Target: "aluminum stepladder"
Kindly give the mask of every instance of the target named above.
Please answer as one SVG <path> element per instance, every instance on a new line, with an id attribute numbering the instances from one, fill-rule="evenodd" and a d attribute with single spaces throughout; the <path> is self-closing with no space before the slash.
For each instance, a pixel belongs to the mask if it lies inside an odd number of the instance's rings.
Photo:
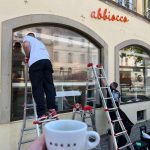
<path id="1" fill-rule="evenodd" d="M 21 148 L 21 145 L 27 143 L 31 142 L 35 139 L 25 140 L 24 139 L 24 134 L 29 132 L 34 131 L 36 130 L 37 134 L 37 136 L 40 136 L 41 132 L 40 131 L 40 126 L 37 124 L 34 126 L 30 128 L 26 127 L 27 123 L 27 120 L 30 119 L 35 119 L 37 122 L 37 118 L 36 105 L 33 98 L 32 99 L 32 103 L 27 102 L 29 101 L 28 98 L 29 91 L 28 90 L 28 65 L 29 64 L 25 63 L 25 85 L 24 100 L 24 105 L 23 120 L 22 126 L 21 130 L 20 137 L 18 144 L 18 150 L 22 149 Z M 29 110 L 33 110 L 34 115 L 29 117 L 28 119 L 27 115 L 28 113 L 27 111 Z M 30 93 L 31 95 L 31 90 Z"/>
<path id="2" fill-rule="evenodd" d="M 96 120 L 95 115 L 96 115 L 95 111 L 96 105 L 96 91 L 97 89 L 95 87 L 95 83 L 89 81 L 91 80 L 89 79 L 90 73 L 88 67 L 87 70 L 87 75 L 86 84 L 85 95 L 83 107 L 81 104 L 77 103 L 74 105 L 73 110 L 73 114 L 72 119 L 75 119 L 77 113 L 78 114 L 79 114 L 81 118 L 81 121 L 85 122 L 88 126 L 89 128 L 93 128 L 91 129 L 95 131 L 97 130 L 96 127 Z"/>
<path id="3" fill-rule="evenodd" d="M 42 121 L 38 121 L 38 118 L 36 109 L 36 105 L 34 99 L 33 100 L 33 96 L 31 102 L 28 98 L 29 93 L 30 94 L 32 95 L 32 91 L 30 87 L 30 91 L 28 91 L 28 63 L 25 63 L 25 84 L 24 101 L 24 105 L 23 120 L 20 136 L 18 144 L 18 146 L 17 150 L 21 150 L 21 145 L 24 144 L 34 141 L 35 137 L 40 136 L 42 132 L 42 128 L 44 124 L 44 123 L 49 122 L 54 120 L 56 119 L 47 119 Z M 24 137 L 25 135 L 29 135 L 34 134 L 34 138 L 25 139 Z M 27 121 L 30 121 L 32 127 L 27 127 Z M 33 113 L 32 117 L 30 114 L 28 117 L 28 111 L 32 111 Z M 32 121 L 33 120 L 35 121 Z"/>
<path id="4" fill-rule="evenodd" d="M 127 148 L 131 150 L 134 150 L 133 144 L 131 141 L 126 129 L 125 128 L 121 118 L 117 107 L 115 102 L 109 85 L 108 84 L 108 83 L 104 69 L 102 65 L 97 65 L 95 66 L 91 63 L 88 64 L 89 69 L 91 72 L 91 74 L 93 74 L 96 85 L 97 90 L 102 100 L 102 104 L 107 117 L 110 128 L 111 134 L 111 138 L 113 141 L 113 146 L 115 150 L 126 150 Z M 121 136 L 122 137 L 126 140 L 126 144 L 119 146 L 118 140 Z M 107 102 L 108 100 L 111 101 L 112 105 L 112 107 L 110 108 L 107 107 Z M 116 118 L 115 120 L 112 120 L 110 114 L 113 112 L 115 114 Z M 116 126 L 119 129 L 117 130 L 116 131 Z"/>

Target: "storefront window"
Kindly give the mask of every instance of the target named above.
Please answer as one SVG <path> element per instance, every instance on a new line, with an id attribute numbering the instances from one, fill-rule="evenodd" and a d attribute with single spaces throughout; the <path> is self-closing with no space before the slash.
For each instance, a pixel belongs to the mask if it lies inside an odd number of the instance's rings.
<path id="1" fill-rule="evenodd" d="M 120 50 L 119 55 L 120 55 L 119 59 L 120 69 L 120 81 L 121 97 L 121 101 L 124 103 L 130 102 L 147 101 L 150 99 L 150 59 L 150 55 L 144 48 L 136 46 L 129 46 Z"/>
<path id="2" fill-rule="evenodd" d="M 150 0 L 146 0 L 144 1 L 145 3 L 145 14 L 147 18 L 150 18 Z"/>
<path id="3" fill-rule="evenodd" d="M 76 97 L 76 102 L 80 102 L 84 101 L 85 88 L 86 84 L 86 75 L 87 77 L 86 67 L 89 62 L 96 63 L 96 64 L 101 63 L 99 54 L 101 53 L 99 48 L 96 47 L 90 40 L 78 33 L 74 31 L 64 28 L 60 27 L 48 26 L 40 26 L 36 27 L 28 28 L 20 30 L 16 30 L 13 34 L 13 44 L 15 48 L 16 42 L 20 44 L 18 50 L 13 49 L 12 70 L 12 105 L 11 116 L 12 120 L 22 119 L 23 111 L 22 104 L 23 106 L 24 98 L 25 82 L 24 77 L 25 71 L 24 73 L 25 68 L 24 59 L 24 53 L 22 47 L 22 37 L 28 33 L 31 32 L 35 33 L 36 37 L 44 42 L 49 52 L 53 66 L 54 72 L 54 83 L 57 91 L 66 91 L 77 90 L 81 92 L 81 96 Z M 72 110 L 73 102 L 73 98 L 69 97 L 65 97 L 64 101 L 63 106 L 60 104 L 62 99 L 57 98 L 56 100 L 58 107 L 58 111 L 67 111 Z M 30 100 L 32 97 L 31 92 L 28 97 Z M 29 91 L 31 86 L 29 81 L 28 87 Z M 14 56 L 18 54 L 20 56 Z"/>
<path id="4" fill-rule="evenodd" d="M 118 3 L 123 6 L 129 9 L 133 10 L 133 0 L 118 0 Z"/>

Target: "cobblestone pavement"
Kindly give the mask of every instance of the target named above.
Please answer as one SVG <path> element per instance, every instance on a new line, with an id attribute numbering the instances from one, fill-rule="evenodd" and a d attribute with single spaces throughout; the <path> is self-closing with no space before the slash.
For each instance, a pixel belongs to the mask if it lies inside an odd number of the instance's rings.
<path id="1" fill-rule="evenodd" d="M 131 131 L 130 138 L 132 142 L 133 142 L 140 139 L 140 131 L 139 127 L 143 125 L 146 125 L 147 129 L 147 132 L 150 132 L 150 120 L 146 121 L 145 121 L 134 125 Z M 92 149 L 95 150 L 110 150 L 109 145 L 110 141 L 109 143 L 109 137 L 106 133 L 105 135 L 102 135 L 101 138 L 100 147 L 98 148 Z"/>

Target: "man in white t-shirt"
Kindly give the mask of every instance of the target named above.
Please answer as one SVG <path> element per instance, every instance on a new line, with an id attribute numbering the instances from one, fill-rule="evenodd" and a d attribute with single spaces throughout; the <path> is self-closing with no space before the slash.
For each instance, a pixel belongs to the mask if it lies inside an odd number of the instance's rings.
<path id="1" fill-rule="evenodd" d="M 56 111 L 55 99 L 56 93 L 55 88 L 53 82 L 53 75 L 52 77 L 53 70 L 49 54 L 46 47 L 42 42 L 35 38 L 35 36 L 33 33 L 29 33 L 28 35 L 23 38 L 23 47 L 26 55 L 25 60 L 30 61 L 28 62 L 29 66 L 29 74 L 32 86 L 32 91 L 33 95 L 36 105 L 37 113 L 39 120 L 47 119 L 49 117 L 54 118 L 58 118 Z M 50 115 L 46 115 L 45 104 L 44 94 L 46 94 L 46 99 L 47 107 L 49 114 Z"/>

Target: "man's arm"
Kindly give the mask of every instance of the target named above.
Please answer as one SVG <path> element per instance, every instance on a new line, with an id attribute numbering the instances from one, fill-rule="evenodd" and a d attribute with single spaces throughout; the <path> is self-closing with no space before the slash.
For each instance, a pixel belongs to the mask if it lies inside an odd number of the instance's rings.
<path id="1" fill-rule="evenodd" d="M 23 47 L 26 57 L 29 58 L 30 57 L 30 53 L 31 47 L 30 46 L 30 42 L 26 41 L 23 42 Z"/>

